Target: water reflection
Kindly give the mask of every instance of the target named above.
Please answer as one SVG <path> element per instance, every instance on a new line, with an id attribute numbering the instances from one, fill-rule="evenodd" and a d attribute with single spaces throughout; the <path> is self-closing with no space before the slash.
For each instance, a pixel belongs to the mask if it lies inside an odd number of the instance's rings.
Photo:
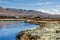
<path id="1" fill-rule="evenodd" d="M 37 27 L 37 25 L 33 25 L 33 24 L 26 23 L 22 21 L 23 22 L 13 22 L 12 24 L 4 25 L 2 29 L 0 29 L 0 40 L 15 40 L 16 39 L 15 36 L 16 38 L 16 33 L 21 32 L 19 31 L 24 30 L 29 28 L 33 28 Z"/>

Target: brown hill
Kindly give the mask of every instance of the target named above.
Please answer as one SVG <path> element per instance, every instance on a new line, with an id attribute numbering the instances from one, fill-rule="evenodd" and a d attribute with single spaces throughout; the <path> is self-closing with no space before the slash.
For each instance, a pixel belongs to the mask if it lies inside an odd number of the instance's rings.
<path id="1" fill-rule="evenodd" d="M 32 15 L 37 16 L 43 18 L 60 18 L 60 15 L 54 15 L 42 12 L 41 11 L 29 10 L 18 9 L 12 8 L 4 8 L 0 7 L 0 15 L 1 15 L 5 16 L 3 15 L 10 16 L 17 16 L 15 15 L 20 16 L 34 16 Z"/>

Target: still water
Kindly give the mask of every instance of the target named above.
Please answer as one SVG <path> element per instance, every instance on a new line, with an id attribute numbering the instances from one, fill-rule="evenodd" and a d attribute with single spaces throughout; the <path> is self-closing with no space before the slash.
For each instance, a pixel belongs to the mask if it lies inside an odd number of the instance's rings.
<path id="1" fill-rule="evenodd" d="M 26 23 L 22 21 L 18 22 L 16 22 L 11 24 L 5 25 L 3 23 L 3 28 L 0 28 L 0 40 L 16 40 L 16 34 L 21 31 L 29 28 L 34 28 L 38 26 L 39 25 L 37 25 Z M 12 22 L 13 22 L 13 21 L 12 20 Z"/>

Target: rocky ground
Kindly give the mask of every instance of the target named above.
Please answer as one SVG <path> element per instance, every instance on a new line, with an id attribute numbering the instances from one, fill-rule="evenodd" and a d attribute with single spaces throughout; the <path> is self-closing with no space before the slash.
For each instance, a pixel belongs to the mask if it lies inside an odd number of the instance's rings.
<path id="1" fill-rule="evenodd" d="M 39 25 L 41 26 L 36 28 L 24 30 L 18 33 L 17 32 L 16 40 L 60 40 L 60 24 L 57 22 L 46 22 Z"/>

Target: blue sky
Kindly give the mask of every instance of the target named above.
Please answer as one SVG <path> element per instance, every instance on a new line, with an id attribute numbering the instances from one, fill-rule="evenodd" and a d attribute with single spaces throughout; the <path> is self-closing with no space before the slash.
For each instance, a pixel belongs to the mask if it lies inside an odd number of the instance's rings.
<path id="1" fill-rule="evenodd" d="M 0 0 L 0 6 L 6 8 L 14 8 L 21 9 L 34 10 L 46 12 L 52 14 L 60 14 L 60 0 Z"/>

